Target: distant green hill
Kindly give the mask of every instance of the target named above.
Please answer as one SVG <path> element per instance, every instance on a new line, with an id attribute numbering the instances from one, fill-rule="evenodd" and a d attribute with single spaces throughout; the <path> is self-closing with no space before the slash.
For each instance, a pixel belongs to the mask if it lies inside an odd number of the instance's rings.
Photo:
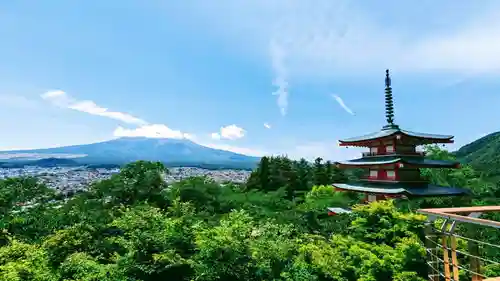
<path id="1" fill-rule="evenodd" d="M 486 177 L 494 179 L 500 179 L 500 132 L 495 132 L 462 147 L 454 153 L 461 162 L 469 164 L 477 170 L 482 172 Z"/>
<path id="2" fill-rule="evenodd" d="M 30 162 L 28 162 L 28 165 L 35 166 L 49 167 L 64 166 L 77 166 L 78 164 L 79 163 L 71 159 L 57 158 L 45 158 L 47 159 L 42 159 Z"/>

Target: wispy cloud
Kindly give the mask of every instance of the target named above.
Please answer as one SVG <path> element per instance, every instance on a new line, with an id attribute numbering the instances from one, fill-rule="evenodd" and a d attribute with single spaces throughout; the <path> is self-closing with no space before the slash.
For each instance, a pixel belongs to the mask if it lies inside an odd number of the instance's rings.
<path id="1" fill-rule="evenodd" d="M 42 98 L 59 107 L 75 110 L 85 113 L 113 119 L 118 121 L 137 126 L 134 128 L 126 128 L 122 126 L 118 126 L 113 132 L 113 136 L 118 137 L 137 137 L 160 138 L 188 139 L 206 147 L 225 150 L 248 155 L 261 156 L 267 154 L 263 150 L 234 146 L 221 143 L 215 144 L 202 139 L 198 139 L 196 135 L 172 129 L 164 124 L 151 124 L 142 119 L 123 112 L 113 111 L 98 105 L 95 102 L 87 100 L 77 100 L 70 96 L 66 92 L 59 90 L 54 91 L 49 91 L 41 95 Z M 221 139 L 234 140 L 244 137 L 246 133 L 244 129 L 233 124 L 227 126 L 221 127 L 219 132 L 211 133 L 212 139 Z"/>
<path id="2" fill-rule="evenodd" d="M 74 110 L 98 116 L 105 117 L 117 120 L 126 123 L 136 125 L 144 125 L 148 123 L 141 119 L 126 113 L 109 110 L 108 108 L 102 107 L 98 105 L 94 102 L 89 100 L 77 100 L 68 95 L 66 92 L 59 90 L 49 91 L 41 95 L 42 98 L 52 103 L 57 106 Z"/>
<path id="3" fill-rule="evenodd" d="M 354 115 L 354 113 L 344 102 L 342 98 L 337 95 L 333 94 L 332 95 L 332 96 L 343 109 L 347 112 L 352 115 Z"/>
<path id="4" fill-rule="evenodd" d="M 200 141 L 195 141 L 199 144 L 208 147 L 216 149 L 229 151 L 241 154 L 253 156 L 262 156 L 269 155 L 271 154 L 267 151 L 256 148 L 243 147 L 225 144 Z"/>
<path id="5" fill-rule="evenodd" d="M 151 125 L 146 125 L 136 128 L 132 129 L 124 128 L 120 126 L 114 130 L 113 135 L 117 137 L 137 137 L 160 138 L 188 139 L 195 138 L 190 134 L 182 132 L 178 130 L 174 130 L 170 128 L 163 124 L 149 124 Z"/>
<path id="6" fill-rule="evenodd" d="M 149 124 L 147 121 L 124 112 L 114 111 L 98 105 L 94 101 L 86 100 L 78 100 L 72 97 L 65 92 L 60 90 L 55 90 L 53 91 L 49 91 L 41 95 L 42 99 L 46 100 L 59 107 L 75 110 L 80 112 L 112 119 L 128 124 L 138 126 L 135 128 L 126 128 L 119 126 L 113 131 L 113 136 L 118 137 L 138 137 L 161 138 L 174 138 L 178 139 L 185 138 L 189 139 L 193 137 L 192 135 L 178 130 L 174 130 L 163 124 Z"/>
<path id="7" fill-rule="evenodd" d="M 288 90 L 287 73 L 284 62 L 285 58 L 285 53 L 283 49 L 273 41 L 270 45 L 270 55 L 272 63 L 272 67 L 274 72 L 275 77 L 273 83 L 273 85 L 277 87 L 276 91 L 272 94 L 278 96 L 277 100 L 277 104 L 280 110 L 281 115 L 285 116 L 287 112 L 288 104 Z"/>
<path id="8" fill-rule="evenodd" d="M 226 37 L 229 42 L 242 45 L 242 52 L 260 52 L 261 56 L 269 52 L 269 42 L 278 45 L 287 58 L 287 79 L 291 80 L 297 76 L 315 78 L 342 74 L 346 73 L 360 75 L 368 71 L 384 69 L 389 67 L 399 72 L 439 72 L 466 73 L 482 71 L 499 73 L 500 69 L 500 39 L 497 34 L 500 29 L 500 5 L 496 2 L 492 1 L 465 13 L 463 10 L 466 5 L 448 1 L 441 2 L 429 1 L 399 5 L 400 15 L 391 21 L 394 25 L 388 26 L 386 21 L 377 20 L 389 16 L 395 10 L 379 11 L 375 14 L 348 0 L 331 1 L 327 0 L 316 0 L 312 6 L 309 1 L 294 0 L 290 1 L 221 1 L 216 4 L 205 5 L 202 12 L 204 24 L 210 22 L 208 32 L 214 32 Z M 423 11 L 424 7 L 434 12 L 429 13 L 430 21 L 443 23 L 441 28 L 433 28 L 434 25 L 422 25 L 420 16 L 416 13 Z M 196 13 L 200 13 L 200 8 L 196 5 Z"/>
<path id="9" fill-rule="evenodd" d="M 211 138 L 216 140 L 223 139 L 234 140 L 242 138 L 245 136 L 246 132 L 244 129 L 234 124 L 226 126 L 220 128 L 219 132 L 215 132 L 211 134 Z"/>
<path id="10" fill-rule="evenodd" d="M 271 129 L 271 125 L 267 123 L 264 123 L 264 127 L 268 129 Z"/>
<path id="11" fill-rule="evenodd" d="M 214 133 L 210 133 L 212 134 L 210 135 L 212 139 L 216 140 L 220 140 L 221 139 L 221 135 L 219 133 L 215 132 Z"/>

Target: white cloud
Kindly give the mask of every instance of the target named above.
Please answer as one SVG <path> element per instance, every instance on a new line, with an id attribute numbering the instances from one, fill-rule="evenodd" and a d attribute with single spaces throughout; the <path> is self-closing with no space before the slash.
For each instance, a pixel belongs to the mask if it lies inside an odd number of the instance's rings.
<path id="1" fill-rule="evenodd" d="M 224 138 L 228 139 L 233 140 L 241 138 L 245 136 L 246 132 L 244 129 L 239 127 L 234 124 L 233 124 L 221 128 L 220 131 L 221 137 Z"/>
<path id="2" fill-rule="evenodd" d="M 106 108 L 101 107 L 96 104 L 92 101 L 81 101 L 75 103 L 68 106 L 68 108 L 98 116 L 106 117 L 124 122 L 124 123 L 133 124 L 139 125 L 146 124 L 146 121 L 126 113 L 118 112 L 114 111 L 110 111 Z"/>
<path id="3" fill-rule="evenodd" d="M 412 48 L 407 51 L 407 57 L 403 57 L 407 66 L 413 65 L 414 68 L 428 70 L 440 70 L 467 73 L 466 74 L 481 72 L 493 72 L 497 73 L 500 69 L 500 55 L 497 50 L 500 49 L 500 11 L 497 9 L 470 23 L 457 31 L 443 34 L 436 34 L 421 41 Z"/>
<path id="4" fill-rule="evenodd" d="M 286 70 L 287 78 L 290 82 L 298 76 L 303 77 L 338 76 L 344 73 L 360 75 L 367 71 L 382 70 L 391 68 L 398 72 L 434 72 L 438 71 L 467 73 L 484 71 L 498 73 L 500 69 L 500 5 L 493 1 L 480 7 L 464 12 L 466 5 L 449 2 L 436 4 L 434 0 L 423 3 L 406 3 L 398 6 L 398 17 L 391 20 L 391 26 L 384 19 L 394 13 L 394 9 L 378 10 L 374 12 L 353 1 L 316 0 L 312 6 L 310 1 L 303 0 L 273 1 L 222 1 L 204 5 L 202 10 L 196 5 L 196 14 L 210 30 L 234 44 L 243 52 L 256 53 L 256 58 L 264 58 L 269 52 L 269 42 L 279 47 L 280 53 L 286 54 Z M 416 13 L 423 11 L 423 5 L 433 12 L 426 13 L 428 18 L 423 18 Z M 267 63 L 274 67 L 275 55 Z M 437 24 L 421 24 L 423 20 Z"/>
<path id="5" fill-rule="evenodd" d="M 221 150 L 230 151 L 236 153 L 252 156 L 261 156 L 270 155 L 270 153 L 266 151 L 258 149 L 252 148 L 235 146 L 231 145 L 217 143 L 217 144 L 213 143 L 197 142 L 199 144 L 208 147 Z"/>
<path id="6" fill-rule="evenodd" d="M 174 130 L 163 124 L 150 124 L 144 120 L 123 112 L 111 111 L 109 109 L 99 106 L 95 102 L 87 100 L 78 101 L 68 95 L 63 91 L 58 90 L 54 91 L 49 91 L 41 95 L 43 99 L 49 101 L 57 106 L 74 110 L 90 114 L 109 118 L 133 125 L 139 125 L 135 128 L 125 128 L 119 125 L 114 131 L 112 136 L 119 137 L 136 137 L 159 138 L 188 139 L 204 146 L 216 149 L 220 149 L 242 154 L 256 156 L 266 155 L 267 153 L 261 150 L 249 148 L 233 146 L 224 144 L 215 144 L 198 140 L 196 136 L 179 130 Z M 245 136 L 245 130 L 233 124 L 221 128 L 220 132 L 212 133 L 211 136 L 214 139 L 226 139 L 233 140 L 241 138 Z"/>
<path id="7" fill-rule="evenodd" d="M 332 96 L 343 109 L 347 112 L 352 115 L 354 115 L 354 113 L 344 102 L 341 97 L 337 96 L 339 95 L 332 94 Z"/>
<path id="8" fill-rule="evenodd" d="M 73 102 L 72 98 L 69 97 L 64 91 L 58 90 L 51 90 L 53 91 L 48 91 L 41 95 L 41 98 L 50 102 L 55 105 L 59 107 L 66 108 Z"/>
<path id="9" fill-rule="evenodd" d="M 272 63 L 272 67 L 274 72 L 275 77 L 273 83 L 273 85 L 277 87 L 276 91 L 272 94 L 278 96 L 277 104 L 280 109 L 280 113 L 284 116 L 286 115 L 288 106 L 288 86 L 286 69 L 284 64 L 285 54 L 284 50 L 278 45 L 274 42 L 271 42 L 270 49 L 270 54 Z"/>
<path id="10" fill-rule="evenodd" d="M 272 72 L 278 106 L 282 115 L 286 115 L 289 104 L 290 86 L 328 79 L 334 77 L 376 75 L 388 68 L 402 75 L 412 75 L 420 72 L 435 73 L 466 74 L 500 72 L 500 4 L 491 2 L 464 13 L 466 4 L 457 4 L 452 2 L 440 3 L 429 1 L 402 4 L 390 9 L 372 9 L 351 0 L 316 0 L 313 4 L 305 0 L 247 1 L 221 0 L 216 3 L 191 5 L 186 3 L 185 12 L 190 12 L 190 25 L 199 24 L 206 33 L 225 41 L 231 47 L 243 55 L 269 67 Z M 397 14 L 389 23 L 385 19 Z M 423 14 L 424 7 L 431 12 Z"/>
<path id="11" fill-rule="evenodd" d="M 234 124 L 223 127 L 221 127 L 219 132 L 215 132 L 211 134 L 212 139 L 223 139 L 234 140 L 242 138 L 245 136 L 246 132 L 244 129 L 239 127 Z"/>
<path id="12" fill-rule="evenodd" d="M 268 129 L 271 129 L 271 125 L 267 123 L 264 123 L 264 127 Z"/>
<path id="13" fill-rule="evenodd" d="M 180 130 L 173 130 L 163 124 L 149 124 L 151 125 L 146 125 L 136 128 L 132 129 L 124 128 L 120 126 L 114 130 L 113 135 L 117 137 L 136 137 L 159 138 L 187 139 L 193 139 L 194 137 L 193 135 L 179 131 Z"/>
<path id="14" fill-rule="evenodd" d="M 129 114 L 121 112 L 112 111 L 107 108 L 102 107 L 96 104 L 95 102 L 87 100 L 80 101 L 73 98 L 63 91 L 59 90 L 49 91 L 41 95 L 42 98 L 49 101 L 55 105 L 61 107 L 70 109 L 94 115 L 105 117 L 117 120 L 125 123 L 137 125 L 143 125 L 147 124 L 147 122 L 139 118 L 133 116 Z"/>
<path id="15" fill-rule="evenodd" d="M 117 127 L 113 132 L 113 136 L 118 137 L 140 137 L 157 138 L 194 139 L 193 135 L 178 130 L 174 130 L 163 124 L 150 124 L 144 120 L 123 112 L 113 111 L 98 105 L 94 102 L 89 100 L 77 100 L 68 95 L 65 91 L 58 90 L 49 91 L 41 95 L 43 99 L 48 101 L 57 106 L 74 110 L 93 115 L 109 118 L 133 125 L 137 125 L 140 127 L 132 128 L 125 128 L 121 126 Z"/>
<path id="16" fill-rule="evenodd" d="M 262 156 L 270 154 L 263 150 L 245 147 L 242 147 L 219 143 L 213 143 L 198 139 L 195 135 L 190 134 L 177 130 L 173 130 L 162 124 L 152 124 L 150 125 L 145 125 L 134 129 L 130 129 L 121 127 L 116 128 L 113 134 L 116 137 L 137 137 L 158 138 L 187 139 L 206 147 L 252 156 Z M 222 137 L 217 133 L 213 133 L 211 137 L 215 139 L 219 139 Z M 228 126 L 224 128 L 230 127 Z"/>
<path id="17" fill-rule="evenodd" d="M 90 114 L 109 118 L 133 125 L 139 125 L 135 128 L 126 128 L 119 126 L 113 131 L 113 136 L 118 137 L 136 137 L 159 138 L 184 139 L 188 139 L 204 146 L 216 149 L 224 150 L 242 154 L 254 156 L 260 156 L 268 154 L 267 152 L 257 149 L 234 146 L 220 143 L 216 144 L 197 139 L 196 136 L 179 130 L 174 130 L 163 124 L 150 124 L 144 120 L 123 112 L 111 111 L 96 104 L 95 102 L 87 100 L 80 101 L 73 98 L 68 95 L 63 91 L 58 90 L 56 91 L 49 91 L 41 95 L 43 99 L 48 101 L 57 106 L 74 110 Z M 220 132 L 211 133 L 211 138 L 219 140 L 222 139 L 234 140 L 244 137 L 247 132 L 234 124 L 219 128 Z"/>
<path id="18" fill-rule="evenodd" d="M 60 90 L 51 90 L 53 91 L 48 91 L 40 96 L 44 99 L 51 99 L 53 98 L 67 96 L 65 92 Z"/>

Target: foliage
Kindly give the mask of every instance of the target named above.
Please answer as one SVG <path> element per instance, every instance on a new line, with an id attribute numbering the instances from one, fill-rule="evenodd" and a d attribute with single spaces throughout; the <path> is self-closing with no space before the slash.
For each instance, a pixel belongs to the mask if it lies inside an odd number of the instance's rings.
<path id="1" fill-rule="evenodd" d="M 453 154 L 463 162 L 468 164 L 478 171 L 482 172 L 486 178 L 493 182 L 498 182 L 500 179 L 500 132 L 495 132 L 479 139 L 469 144 L 462 147 Z"/>
<path id="2" fill-rule="evenodd" d="M 390 281 L 422 281 L 426 274 L 425 253 L 422 243 L 424 217 L 408 211 L 400 202 L 386 201 L 360 206 L 357 194 L 335 191 L 328 185 L 333 181 L 346 181 L 346 176 L 332 165 L 319 158 L 312 164 L 304 160 L 293 161 L 285 157 L 264 157 L 246 185 L 220 184 L 206 178 L 196 177 L 167 185 L 162 176 L 168 172 L 164 166 L 158 163 L 140 161 L 124 167 L 120 173 L 109 179 L 92 184 L 89 190 L 67 199 L 60 198 L 34 179 L 11 179 L 0 181 L 0 195 L 2 206 L 0 241 L 0 280 L 108 281 L 191 280 L 247 280 Z M 456 172 L 445 170 L 434 172 L 422 171 L 435 183 L 464 183 L 474 189 L 481 177 L 468 166 Z M 352 214 L 327 216 L 327 207 L 352 207 Z M 411 201 L 414 206 L 440 204 L 455 204 L 455 201 Z M 487 239 L 498 239 L 498 234 L 483 230 L 474 235 Z M 434 157 L 454 157 L 446 152 L 429 148 Z M 30 208 L 19 208 L 19 203 L 38 203 Z M 495 191 L 477 188 L 477 195 Z M 468 203 L 485 204 L 488 201 L 476 199 Z M 490 257 L 498 256 L 498 252 L 491 252 Z M 499 268 L 486 269 L 493 272 Z"/>
<path id="3" fill-rule="evenodd" d="M 345 182 L 347 178 L 343 171 L 339 169 L 329 161 L 323 162 L 323 158 L 316 158 L 312 165 L 304 159 L 295 161 L 283 156 L 277 157 L 262 157 L 260 162 L 256 170 L 251 175 L 247 185 L 248 189 L 254 189 L 264 191 L 275 191 L 281 188 L 285 189 L 287 198 L 292 199 L 296 197 L 300 198 L 303 194 L 311 189 L 315 185 L 328 185 L 334 182 Z"/>
<path id="4" fill-rule="evenodd" d="M 44 185 L 37 182 L 36 178 L 23 177 L 25 178 L 10 178 L 0 181 L 0 216 L 5 216 L 16 209 L 20 209 L 27 204 L 34 204 L 47 201 L 53 197 L 54 193 Z"/>
<path id="5" fill-rule="evenodd" d="M 35 244 L 28 244 L 11 239 L 7 246 L 0 247 L 0 280 L 5 281 L 37 281 L 46 280 L 48 281 L 57 280 L 57 274 L 50 268 L 46 254 L 40 246 Z"/>

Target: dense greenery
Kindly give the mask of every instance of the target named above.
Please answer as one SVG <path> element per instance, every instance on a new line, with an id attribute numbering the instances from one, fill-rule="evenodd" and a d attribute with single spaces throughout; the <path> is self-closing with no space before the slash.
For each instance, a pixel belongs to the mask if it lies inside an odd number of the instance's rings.
<path id="1" fill-rule="evenodd" d="M 500 132 L 496 132 L 481 138 L 469 144 L 464 146 L 454 153 L 458 159 L 465 163 L 469 164 L 477 170 L 482 172 L 485 177 L 492 181 L 496 181 L 500 182 Z"/>
<path id="2" fill-rule="evenodd" d="M 337 168 L 329 161 L 323 162 L 323 158 L 317 158 L 312 165 L 304 159 L 298 161 L 294 161 L 286 157 L 281 156 L 279 157 L 262 157 L 259 166 L 252 173 L 246 185 L 247 189 L 253 189 L 267 192 L 272 191 L 276 191 L 283 188 L 288 199 L 301 198 L 304 193 L 311 190 L 312 186 L 330 185 L 335 182 L 345 182 L 347 178 L 343 171 Z"/>
<path id="3" fill-rule="evenodd" d="M 476 200 L 452 199 L 377 202 L 369 205 L 358 205 L 359 195 L 335 191 L 327 185 L 333 181 L 346 181 L 346 175 L 319 159 L 312 163 L 305 161 L 293 161 L 285 157 L 264 157 L 246 185 L 217 184 L 206 178 L 193 178 L 169 185 L 165 183 L 162 176 L 166 169 L 162 164 L 140 161 L 128 165 L 110 179 L 92 184 L 87 192 L 77 194 L 70 198 L 62 198 L 44 186 L 29 178 L 19 178 L 0 181 L 0 205 L 2 214 L 0 222 L 0 280 L 38 281 L 193 280 L 256 280 L 409 281 L 426 280 L 425 248 L 421 245 L 425 217 L 408 211 L 421 206 L 464 204 L 487 204 L 491 193 L 496 191 L 468 166 L 457 170 L 422 171 L 432 181 L 447 184 L 462 183 L 476 193 Z M 326 208 L 332 206 L 352 206 L 353 214 L 326 216 Z M 431 146 L 428 151 L 436 158 L 448 158 L 454 156 Z M 486 231 L 478 233 L 483 239 L 498 240 L 498 234 Z M 499 258 L 498 252 L 490 252 L 490 258 Z"/>

